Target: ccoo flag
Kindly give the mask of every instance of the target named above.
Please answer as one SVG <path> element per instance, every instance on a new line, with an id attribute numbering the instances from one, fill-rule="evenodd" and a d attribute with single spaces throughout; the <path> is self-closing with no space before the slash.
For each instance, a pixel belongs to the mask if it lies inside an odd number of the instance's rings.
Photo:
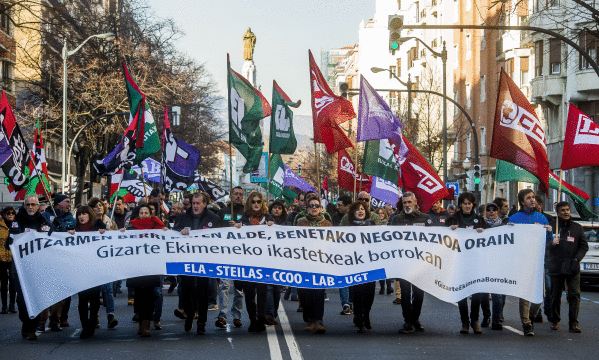
<path id="1" fill-rule="evenodd" d="M 353 147 L 351 142 L 339 125 L 356 117 L 352 103 L 340 96 L 336 96 L 331 90 L 315 62 L 310 50 L 309 52 L 311 95 L 311 100 L 313 120 L 314 143 L 324 143 L 330 155 L 348 147 Z"/>
<path id="2" fill-rule="evenodd" d="M 561 167 L 562 170 L 566 170 L 579 167 L 588 166 L 599 166 L 599 126 L 585 114 L 570 103 L 569 108 Z"/>
<path id="3" fill-rule="evenodd" d="M 352 192 L 354 191 L 354 183 L 357 194 L 362 191 L 370 192 L 372 182 L 372 178 L 357 171 L 355 166 L 346 150 L 341 150 L 338 154 L 338 186 Z"/>
<path id="4" fill-rule="evenodd" d="M 263 149 L 263 139 L 260 125 L 260 121 L 271 114 L 271 107 L 260 91 L 254 88 L 250 82 L 230 68 L 229 55 L 227 54 L 228 103 L 229 123 L 229 140 L 234 147 L 245 157 L 246 161 L 243 170 L 244 173 L 249 173 L 258 169 L 262 155 Z"/>
<path id="5" fill-rule="evenodd" d="M 289 107 L 298 108 L 302 102 L 298 100 L 296 103 L 293 103 L 284 91 L 283 91 L 273 79 L 273 85 L 272 106 L 273 110 L 271 114 L 269 152 L 273 154 L 293 154 L 297 147 L 297 141 L 294 133 L 293 124 L 293 113 Z"/>
<path id="6" fill-rule="evenodd" d="M 500 82 L 497 100 L 491 148 L 491 157 L 509 162 L 519 166 L 528 171 L 539 179 L 541 191 L 548 193 L 549 171 L 549 166 L 546 148 L 544 131 L 541 124 L 536 115 L 533 108 L 524 95 L 502 68 L 500 78 Z"/>
<path id="7" fill-rule="evenodd" d="M 394 115 L 387 104 L 372 87 L 362 74 L 360 77 L 360 88 L 359 107 L 357 127 L 357 141 L 361 142 L 371 140 L 390 139 L 400 146 L 398 150 L 400 157 L 404 157 L 407 150 L 406 144 L 402 141 L 402 133 L 401 129 L 403 126 L 399 119 Z"/>

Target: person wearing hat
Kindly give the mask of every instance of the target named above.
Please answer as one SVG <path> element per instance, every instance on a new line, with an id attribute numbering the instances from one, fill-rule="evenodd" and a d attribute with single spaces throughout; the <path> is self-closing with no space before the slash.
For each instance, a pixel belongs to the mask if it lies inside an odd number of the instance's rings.
<path id="1" fill-rule="evenodd" d="M 48 207 L 42 216 L 50 225 L 49 235 L 53 232 L 66 232 L 70 230 L 75 230 L 76 221 L 73 215 L 70 211 L 71 203 L 70 199 L 67 195 L 61 194 L 55 194 L 53 201 L 53 207 Z M 67 320 L 71 301 L 71 296 L 51 306 L 50 309 L 50 327 L 51 331 L 62 331 L 61 327 L 68 327 L 69 325 Z"/>

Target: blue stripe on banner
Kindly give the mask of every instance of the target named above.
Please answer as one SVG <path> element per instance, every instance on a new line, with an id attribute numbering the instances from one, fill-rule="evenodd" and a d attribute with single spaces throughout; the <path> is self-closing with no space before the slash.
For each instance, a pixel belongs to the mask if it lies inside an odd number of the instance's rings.
<path id="1" fill-rule="evenodd" d="M 258 282 L 281 285 L 288 285 L 303 288 L 336 288 L 359 284 L 373 281 L 386 279 L 386 273 L 384 268 L 343 276 L 339 276 L 324 274 L 307 272 L 289 271 L 277 269 L 259 267 L 206 263 L 174 262 L 170 262 L 166 264 L 167 275 L 189 275 L 231 279 Z"/>

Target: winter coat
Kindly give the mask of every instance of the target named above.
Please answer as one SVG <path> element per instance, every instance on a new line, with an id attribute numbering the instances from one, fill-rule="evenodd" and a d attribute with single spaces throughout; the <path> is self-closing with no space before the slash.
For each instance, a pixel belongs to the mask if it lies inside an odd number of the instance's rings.
<path id="1" fill-rule="evenodd" d="M 566 221 L 559 219 L 559 237 L 560 241 L 558 245 L 553 245 L 552 241 L 546 243 L 547 253 L 547 258 L 546 263 L 548 275 L 552 276 L 563 275 L 571 275 L 580 273 L 580 261 L 583 259 L 589 248 L 587 240 L 581 225 L 571 220 Z M 555 223 L 551 225 L 555 231 Z"/>
<path id="2" fill-rule="evenodd" d="M 18 223 L 18 227 L 19 231 L 18 233 L 22 233 L 26 231 L 26 229 L 35 230 L 39 232 L 48 231 L 50 227 L 50 223 L 44 218 L 42 214 L 38 211 L 32 216 L 28 214 L 24 207 L 20 207 L 18 211 L 15 219 L 12 224 Z"/>
<path id="3" fill-rule="evenodd" d="M 4 219 L 0 219 L 0 261 L 3 262 L 11 262 L 12 260 L 12 254 L 10 250 L 5 249 L 5 242 L 9 235 L 9 229 L 5 223 Z M 6 272 L 6 269 L 1 270 Z"/>
<path id="4" fill-rule="evenodd" d="M 483 229 L 487 228 L 487 224 L 482 216 L 474 214 L 473 224 L 468 226 L 464 220 L 464 216 L 461 210 L 458 210 L 454 215 L 448 218 L 446 222 L 446 226 L 458 225 L 458 228 L 462 228 L 477 229 L 481 228 Z"/>
<path id="5" fill-rule="evenodd" d="M 399 225 L 404 226 L 408 225 L 423 226 L 432 226 L 432 221 L 429 215 L 420 212 L 415 209 L 412 213 L 408 214 L 402 211 L 402 212 L 392 217 L 387 225 L 393 226 Z"/>
<path id="6" fill-rule="evenodd" d="M 244 206 L 240 204 L 234 204 L 233 209 L 235 217 L 234 219 L 231 215 L 231 207 L 230 205 L 223 208 L 218 211 L 217 214 L 220 219 L 221 227 L 229 227 L 229 221 L 234 220 L 235 222 L 239 222 L 241 218 L 244 214 Z"/>
<path id="7" fill-rule="evenodd" d="M 450 217 L 446 210 L 438 213 L 437 213 L 431 209 L 432 210 L 429 210 L 428 214 L 432 222 L 432 226 L 446 226 L 446 222 L 449 217 Z"/>
<path id="8" fill-rule="evenodd" d="M 197 215 L 193 214 L 193 209 L 191 206 L 187 211 L 182 213 L 178 215 L 172 230 L 179 231 L 187 227 L 191 230 L 205 229 L 210 228 L 218 228 L 223 226 L 221 222 L 221 217 L 218 215 L 205 208 L 203 212 Z M 229 226 L 227 224 L 228 220 L 224 222 L 225 226 Z M 225 209 L 223 208 L 221 211 Z"/>
<path id="9" fill-rule="evenodd" d="M 323 227 L 332 226 L 332 223 L 324 217 L 321 221 L 314 225 L 312 225 L 310 221 L 305 216 L 298 219 L 297 220 L 297 225 L 295 226 L 314 226 Z"/>
<path id="10" fill-rule="evenodd" d="M 260 225 L 265 225 L 266 223 L 271 221 L 274 222 L 274 220 L 273 216 L 269 214 L 265 214 L 265 215 L 262 220 L 261 219 Z M 244 225 L 250 225 L 250 217 L 246 215 L 244 215 L 240 220 L 240 222 Z"/>

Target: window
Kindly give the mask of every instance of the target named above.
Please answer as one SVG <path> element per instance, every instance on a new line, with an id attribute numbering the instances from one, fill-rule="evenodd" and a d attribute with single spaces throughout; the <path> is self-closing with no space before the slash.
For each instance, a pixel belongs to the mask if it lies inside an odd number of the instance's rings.
<path id="1" fill-rule="evenodd" d="M 483 103 L 486 101 L 486 77 L 485 75 L 481 75 L 480 82 L 480 102 Z"/>
<path id="2" fill-rule="evenodd" d="M 8 5 L 5 3 L 1 4 L 0 5 L 0 27 L 5 33 L 10 34 L 10 20 L 9 15 L 10 17 L 9 9 Z"/>
<path id="3" fill-rule="evenodd" d="M 529 73 L 529 57 L 521 57 L 520 60 L 520 85 L 523 86 L 527 85 L 529 81 L 528 75 Z"/>
<path id="4" fill-rule="evenodd" d="M 393 78 L 393 75 L 397 75 L 396 70 L 396 66 L 390 66 L 389 71 L 389 77 L 390 79 Z"/>
<path id="5" fill-rule="evenodd" d="M 466 108 L 469 109 L 471 108 L 471 84 L 467 83 L 466 84 Z"/>
<path id="6" fill-rule="evenodd" d="M 597 48 L 599 45 L 598 39 L 591 34 L 585 31 L 581 31 L 579 39 L 579 44 L 585 51 L 588 55 L 596 61 L 598 60 L 598 56 Z M 579 69 L 591 69 L 592 67 L 585 58 L 581 54 L 579 57 Z"/>
<path id="7" fill-rule="evenodd" d="M 506 60 L 506 71 L 511 78 L 514 79 L 514 72 L 515 68 L 514 63 L 514 58 L 511 58 Z"/>
<path id="8" fill-rule="evenodd" d="M 454 105 L 454 116 L 458 116 L 460 112 L 459 108 L 458 107 Z M 454 92 L 454 100 L 457 104 L 459 99 L 458 95 L 458 91 Z"/>
<path id="9" fill-rule="evenodd" d="M 416 21 L 417 22 L 421 21 L 420 20 L 420 13 L 419 2 L 415 2 Z"/>
<path id="10" fill-rule="evenodd" d="M 459 21 L 459 2 L 456 0 L 454 0 L 453 3 L 453 22 L 456 23 Z"/>
<path id="11" fill-rule="evenodd" d="M 470 60 L 471 58 L 471 36 L 472 35 L 468 34 L 466 36 L 466 60 Z"/>
<path id="12" fill-rule="evenodd" d="M 542 40 L 540 41 L 535 42 L 535 77 L 542 76 L 543 74 L 543 42 Z"/>
<path id="13" fill-rule="evenodd" d="M 454 154 L 454 162 L 458 162 L 459 160 L 459 142 L 456 137 L 455 141 L 454 142 L 454 150 L 453 148 Z"/>
<path id="14" fill-rule="evenodd" d="M 470 11 L 472 8 L 472 0 L 466 0 L 466 11 Z"/>
<path id="15" fill-rule="evenodd" d="M 402 59 L 400 58 L 398 58 L 397 63 L 397 76 L 400 77 L 401 77 L 401 65 Z"/>
<path id="16" fill-rule="evenodd" d="M 2 69 L 2 89 L 6 90 L 7 91 L 11 91 L 11 84 L 10 71 L 11 63 L 7 61 L 1 61 Z"/>
<path id="17" fill-rule="evenodd" d="M 482 126 L 480 128 L 480 147 L 482 152 L 485 153 L 486 153 L 486 128 Z M 479 121 L 480 123 L 480 118 Z"/>
<path id="18" fill-rule="evenodd" d="M 471 146 L 472 138 L 472 133 L 468 133 L 466 143 L 467 151 L 466 157 L 469 158 L 472 156 L 472 150 Z"/>
<path id="19" fill-rule="evenodd" d="M 487 47 L 486 46 L 485 29 L 482 29 L 481 32 L 481 50 L 483 50 Z"/>
<path id="20" fill-rule="evenodd" d="M 550 39 L 549 46 L 550 44 L 550 74 L 560 74 L 561 68 L 561 40 L 557 39 Z"/>

